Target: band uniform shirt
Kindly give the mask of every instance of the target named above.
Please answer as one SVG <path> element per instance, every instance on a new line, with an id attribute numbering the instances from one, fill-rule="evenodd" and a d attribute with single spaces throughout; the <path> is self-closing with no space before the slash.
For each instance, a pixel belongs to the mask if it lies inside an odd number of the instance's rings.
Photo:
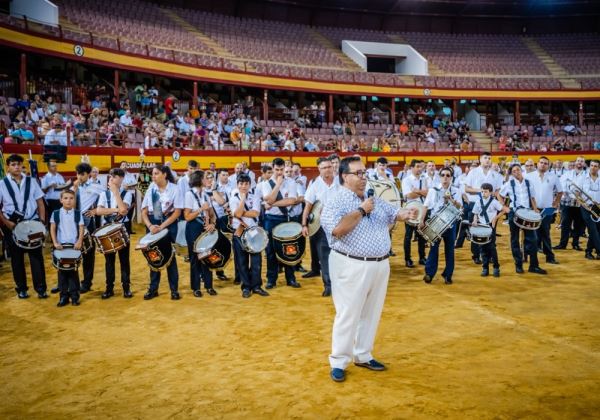
<path id="1" fill-rule="evenodd" d="M 535 189 L 536 193 L 534 197 L 536 201 L 536 204 L 539 209 L 551 208 L 554 200 L 555 194 L 563 191 L 560 179 L 554 174 L 547 171 L 542 178 L 538 170 L 525 175 L 525 177 Z"/>
<path id="2" fill-rule="evenodd" d="M 371 171 L 367 171 L 367 175 L 368 179 L 380 181 L 389 181 L 393 182 L 394 180 L 393 174 L 389 173 L 386 170 L 384 174 L 379 174 L 377 170 L 375 169 L 371 169 Z"/>
<path id="3" fill-rule="evenodd" d="M 492 195 L 486 199 L 482 197 L 475 202 L 472 213 L 479 216 L 479 223 L 492 223 L 493 218 L 503 209 L 503 205 L 496 199 Z M 484 211 L 481 204 L 483 200 L 483 206 L 487 206 L 486 213 L 488 221 L 487 222 L 485 218 L 482 213 Z"/>
<path id="4" fill-rule="evenodd" d="M 348 188 L 341 186 L 337 194 L 326 202 L 321 217 L 321 226 L 325 232 L 330 248 L 341 253 L 362 257 L 380 257 L 388 255 L 391 245 L 391 241 L 389 233 L 389 226 L 395 222 L 397 216 L 401 210 L 391 205 L 378 197 L 374 197 L 374 209 L 369 215 L 362 217 L 358 224 L 347 234 L 341 237 L 335 237 L 332 233 L 334 229 L 347 214 L 356 211 L 364 201 Z"/>
<path id="5" fill-rule="evenodd" d="M 490 168 L 487 173 L 484 172 L 484 168 L 480 166 L 471 170 L 466 176 L 464 184 L 472 188 L 481 188 L 481 184 L 487 183 L 491 184 L 493 188 L 493 192 L 499 190 L 502 186 L 502 177 L 499 173 L 495 171 Z M 470 202 L 476 202 L 479 198 L 479 193 L 467 193 Z"/>
<path id="6" fill-rule="evenodd" d="M 321 176 L 318 176 L 309 186 L 304 197 L 305 201 L 309 203 L 314 205 L 315 201 L 320 201 L 324 206 L 327 201 L 331 199 L 336 195 L 340 188 L 339 177 L 335 176 L 333 177 L 333 181 L 330 186 L 325 182 Z"/>
<path id="7" fill-rule="evenodd" d="M 100 194 L 98 202 L 98 207 L 107 208 L 117 208 L 117 203 L 116 198 L 111 190 L 107 190 L 110 198 L 107 203 L 107 198 L 106 191 Z M 123 196 L 123 201 L 128 207 L 131 207 L 133 196 L 131 192 L 127 191 Z M 123 222 L 129 221 L 126 214 L 121 220 Z M 103 223 L 107 223 L 106 214 L 103 218 Z M 122 187 L 119 191 L 119 195 L 120 194 L 125 191 Z M 116 212 L 108 216 L 113 216 L 117 214 Z"/>
<path id="8" fill-rule="evenodd" d="M 181 177 L 177 180 L 177 185 L 180 190 L 182 197 L 186 197 L 188 191 L 190 191 L 189 179 L 189 175 L 186 173 L 187 174 Z"/>
<path id="9" fill-rule="evenodd" d="M 293 177 L 294 181 L 303 186 L 306 191 L 307 185 L 307 177 L 304 175 L 298 175 L 300 176 L 295 176 Z"/>
<path id="10" fill-rule="evenodd" d="M 4 179 L 8 180 L 13 190 L 19 211 L 24 212 L 24 219 L 28 220 L 32 219 L 36 216 L 38 207 L 37 204 L 37 200 L 44 197 L 44 194 L 37 181 L 31 177 L 30 182 L 30 193 L 24 210 L 23 208 L 24 204 L 23 203 L 25 197 L 26 181 L 26 176 L 21 176 L 21 181 L 19 184 L 10 174 L 0 181 L 0 202 L 4 216 L 8 219 L 12 213 L 16 210 L 13 200 L 9 193 L 6 185 Z"/>
<path id="11" fill-rule="evenodd" d="M 59 212 L 59 221 L 56 232 L 57 240 L 60 244 L 74 244 L 77 242 L 79 235 L 79 227 L 84 224 L 83 218 L 81 216 L 78 224 L 75 223 L 75 209 L 67 210 L 61 207 L 59 210 L 55 210 Z M 52 225 L 55 223 L 55 220 L 52 214 L 50 221 Z"/>
<path id="12" fill-rule="evenodd" d="M 153 184 L 147 191 L 142 202 L 142 209 L 147 208 L 148 210 L 148 214 L 157 219 L 161 217 L 167 218 L 176 209 L 183 209 L 184 205 L 184 200 L 179 189 L 175 183 L 167 182 L 166 188 L 161 192 L 157 185 Z M 158 198 L 155 203 L 153 196 Z"/>
<path id="13" fill-rule="evenodd" d="M 239 206 L 245 206 L 246 211 L 251 210 L 258 211 L 256 212 L 260 213 L 261 205 L 260 200 L 255 195 L 250 192 L 249 191 L 247 195 L 244 203 L 241 203 L 241 199 L 239 194 L 239 190 L 237 188 L 231 192 L 230 202 L 230 206 L 232 214 L 236 211 Z M 249 227 L 257 226 L 258 222 L 258 216 L 255 218 L 243 217 L 241 218 L 244 224 Z M 241 222 L 237 217 L 232 217 L 232 228 L 236 229 L 240 226 Z"/>
<path id="14" fill-rule="evenodd" d="M 415 202 L 419 202 L 423 203 L 423 197 L 419 196 L 415 198 L 407 198 L 408 194 L 412 192 L 414 188 L 415 189 L 422 189 L 426 188 L 426 183 L 424 179 L 419 176 L 418 178 L 411 173 L 405 177 L 402 182 L 402 191 L 407 203 Z"/>
<path id="15" fill-rule="evenodd" d="M 520 208 L 532 209 L 530 197 L 535 198 L 536 194 L 535 188 L 530 181 L 529 184 L 529 195 L 527 188 L 527 179 L 524 177 L 521 183 L 517 179 L 513 178 L 503 185 L 499 193 L 503 197 L 510 197 L 510 208 L 513 210 Z M 514 189 L 515 195 L 513 192 L 512 182 L 514 182 Z"/>
<path id="16" fill-rule="evenodd" d="M 232 190 L 238 188 L 232 188 L 229 183 L 223 184 L 217 181 L 216 191 L 221 194 L 223 198 L 226 202 L 230 202 L 230 197 Z M 212 203 L 217 218 L 223 217 L 225 214 L 225 205 L 221 205 L 215 200 L 213 195 L 210 199 L 210 203 Z M 210 190 L 206 192 L 210 192 Z"/>
<path id="17" fill-rule="evenodd" d="M 460 191 L 451 185 L 448 189 L 444 189 L 440 184 L 439 186 L 429 189 L 425 200 L 424 205 L 427 209 L 431 210 L 431 217 L 435 216 L 441 209 L 446 203 L 445 197 L 449 192 L 452 199 L 460 203 L 461 201 Z"/>
<path id="18" fill-rule="evenodd" d="M 283 199 L 288 198 L 297 198 L 297 193 L 296 184 L 293 180 L 289 178 L 285 178 L 280 187 L 279 191 Z M 263 199 L 270 194 L 273 190 L 269 181 L 276 182 L 276 178 L 273 177 L 268 181 L 263 182 L 261 189 Z M 280 208 L 274 206 L 265 211 L 266 215 L 282 216 L 284 215 Z M 275 201 L 279 201 L 276 198 Z"/>
<path id="19" fill-rule="evenodd" d="M 201 206 L 207 202 L 206 200 L 207 196 L 202 193 L 201 189 L 197 188 L 198 187 L 194 187 L 187 191 L 184 197 L 184 209 L 190 209 L 193 213 L 199 210 Z M 204 223 L 203 213 L 201 212 L 197 219 L 201 219 L 202 223 Z"/>
<path id="20" fill-rule="evenodd" d="M 424 174 L 423 177 L 425 181 L 426 188 L 433 188 L 437 185 L 439 185 L 441 181 L 438 173 L 436 172 L 431 176 L 427 173 Z"/>
<path id="21" fill-rule="evenodd" d="M 595 180 L 592 179 L 591 175 L 587 174 L 580 178 L 581 187 L 584 192 L 589 195 L 596 204 L 600 204 L 600 176 L 597 176 Z M 592 204 L 590 200 L 584 197 L 586 202 L 589 204 Z"/>
<path id="22" fill-rule="evenodd" d="M 581 180 L 586 174 L 584 170 L 580 171 L 579 174 L 576 170 L 572 170 L 564 173 L 560 178 L 563 194 L 561 201 L 564 204 L 568 206 L 579 206 L 576 201 L 574 196 L 571 191 L 570 186 L 571 183 L 581 187 Z"/>
<path id="23" fill-rule="evenodd" d="M 63 177 L 58 172 L 54 175 L 49 172 L 41 179 L 41 186 L 42 190 L 46 188 L 53 183 L 57 185 L 64 184 L 65 182 Z M 49 188 L 45 195 L 45 200 L 60 200 L 60 191 L 55 190 L 54 188 Z"/>
<path id="24" fill-rule="evenodd" d="M 124 186 L 138 185 L 137 184 L 137 179 L 135 174 L 130 173 L 126 171 L 125 174 L 122 184 Z"/>
<path id="25" fill-rule="evenodd" d="M 306 190 L 305 185 L 300 182 L 299 180 L 295 178 L 291 178 L 294 183 L 296 184 L 296 188 L 297 196 L 300 197 L 304 197 Z M 291 207 L 289 214 L 292 217 L 301 216 L 303 212 L 303 203 L 299 203 Z"/>

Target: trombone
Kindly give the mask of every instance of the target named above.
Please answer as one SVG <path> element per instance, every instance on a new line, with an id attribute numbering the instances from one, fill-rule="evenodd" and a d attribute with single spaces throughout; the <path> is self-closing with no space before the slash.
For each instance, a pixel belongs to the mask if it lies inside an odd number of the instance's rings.
<path id="1" fill-rule="evenodd" d="M 569 186 L 569 190 L 573 195 L 581 207 L 590 212 L 592 221 L 596 223 L 600 222 L 600 203 L 593 200 L 593 198 L 580 187 L 571 181 Z"/>

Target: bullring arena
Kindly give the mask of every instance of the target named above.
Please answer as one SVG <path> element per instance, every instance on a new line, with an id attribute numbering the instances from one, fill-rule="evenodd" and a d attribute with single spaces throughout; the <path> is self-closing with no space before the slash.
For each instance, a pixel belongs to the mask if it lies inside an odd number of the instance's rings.
<path id="1" fill-rule="evenodd" d="M 0 49 L 6 58 L 0 66 L 0 199 L 4 257 L 0 261 L 0 384 L 5 394 L 0 405 L 0 418 L 373 418 L 597 418 L 600 407 L 600 239 L 600 194 L 598 172 L 600 153 L 600 7 L 590 2 L 414 1 L 289 2 L 185 1 L 60 1 L 53 5 L 32 0 L 0 8 Z M 276 287 L 270 287 L 267 266 L 296 267 L 261 250 L 260 282 L 269 296 L 235 282 L 236 266 L 233 255 L 224 268 L 224 280 L 212 269 L 214 295 L 203 276 L 194 294 L 187 247 L 174 245 L 179 289 L 170 291 L 165 262 L 158 290 L 150 285 L 149 255 L 136 248 L 150 224 L 141 213 L 148 194 L 146 212 L 160 211 L 151 192 L 171 185 L 163 174 L 176 173 L 183 201 L 194 173 L 201 169 L 209 205 L 203 224 L 219 217 L 213 192 L 219 192 L 219 174 L 227 173 L 225 222 L 247 174 L 255 197 L 270 184 L 260 176 L 278 167 L 281 158 L 296 193 L 300 214 L 287 219 L 303 226 L 302 209 L 312 204 L 309 183 L 329 179 L 323 166 L 342 165 L 333 177 L 344 181 L 325 201 L 320 228 L 333 255 L 340 237 L 328 230 L 326 214 L 339 191 L 367 182 L 360 203 L 375 202 L 355 223 L 376 225 L 381 207 L 420 201 L 427 226 L 445 207 L 456 193 L 461 214 L 438 233 L 453 236 L 439 247 L 455 254 L 454 274 L 445 282 L 441 272 L 448 263 L 442 251 L 431 283 L 427 278 L 434 241 L 427 244 L 420 262 L 417 227 L 398 220 L 390 233 L 391 253 L 372 255 L 390 266 L 389 282 L 372 354 L 386 369 L 377 371 L 349 363 L 340 382 L 330 362 L 339 266 L 331 265 L 331 286 L 326 286 L 324 266 L 312 277 L 311 238 L 294 275 L 301 288 L 279 271 Z M 57 222 L 48 215 L 64 193 L 97 181 L 99 198 L 88 209 L 102 208 L 102 197 L 119 176 L 123 180 L 121 202 L 131 195 L 130 298 L 124 298 L 118 265 L 114 290 L 106 284 L 105 259 L 97 242 L 91 290 L 85 292 L 84 268 L 79 265 L 77 286 L 50 292 L 58 285 L 51 234 L 45 235 L 42 247 L 27 251 L 15 241 L 14 204 L 4 184 L 19 177 L 39 183 L 46 223 Z M 476 173 L 494 180 L 492 194 L 508 213 L 499 215 L 492 243 L 498 254 L 499 276 L 481 276 L 486 244 L 471 250 L 475 237 L 459 238 L 469 228 L 484 188 Z M 522 173 L 532 193 L 526 206 L 539 209 L 540 225 L 516 227 L 519 250 L 528 253 L 527 235 L 540 239 L 528 260 L 519 264 L 511 251 L 511 233 L 522 196 L 514 191 Z M 34 289 L 29 255 L 17 270 L 11 253 L 33 254 L 42 251 L 46 289 Z M 266 232 L 271 203 L 290 198 L 256 198 L 264 214 L 256 218 Z M 395 192 L 393 197 L 368 192 L 379 185 Z M 25 270 L 28 290 L 20 290 L 15 280 Z M 348 245 L 361 251 L 369 236 Z M 82 178 L 82 163 L 89 164 L 91 179 Z M 234 235 L 226 233 L 228 247 L 236 249 Z M 182 217 L 197 204 L 185 202 Z M 23 171 L 10 172 L 20 158 Z"/>

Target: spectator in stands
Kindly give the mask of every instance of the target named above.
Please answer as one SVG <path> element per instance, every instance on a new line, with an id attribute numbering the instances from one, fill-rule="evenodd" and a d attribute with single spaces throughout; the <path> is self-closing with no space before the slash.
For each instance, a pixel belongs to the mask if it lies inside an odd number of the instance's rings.
<path id="1" fill-rule="evenodd" d="M 540 123 L 536 123 L 538 124 L 535 124 L 533 130 L 534 136 L 539 137 L 541 137 L 543 134 L 544 133 L 542 125 Z"/>
<path id="2" fill-rule="evenodd" d="M 67 146 L 67 133 L 63 128 L 62 124 L 58 123 L 54 125 L 54 128 L 47 133 L 44 140 L 44 145 L 54 145 Z"/>
<path id="3" fill-rule="evenodd" d="M 335 123 L 333 126 L 333 134 L 336 136 L 341 136 L 344 134 L 342 125 L 340 121 L 338 120 L 337 119 Z"/>
<path id="4" fill-rule="evenodd" d="M 376 137 L 375 137 L 371 146 L 371 151 L 374 152 L 380 152 L 381 150 L 379 142 L 379 139 Z"/>
<path id="5" fill-rule="evenodd" d="M 21 121 L 16 124 L 16 129 L 10 132 L 10 136 L 14 142 L 21 144 L 32 144 L 35 139 L 34 133 L 30 130 L 26 128 L 25 122 Z"/>
<path id="6" fill-rule="evenodd" d="M 14 103 L 14 106 L 18 112 L 21 112 L 26 113 L 29 108 L 30 108 L 31 104 L 31 102 L 28 95 L 24 94 L 23 96 Z"/>

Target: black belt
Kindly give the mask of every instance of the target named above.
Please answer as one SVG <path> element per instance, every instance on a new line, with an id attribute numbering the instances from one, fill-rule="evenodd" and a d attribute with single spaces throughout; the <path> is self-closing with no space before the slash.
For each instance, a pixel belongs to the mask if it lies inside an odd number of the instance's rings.
<path id="1" fill-rule="evenodd" d="M 355 256 L 348 254 L 335 250 L 333 251 L 337 252 L 337 253 L 347 257 L 350 258 L 362 261 L 373 261 L 377 262 L 385 260 L 389 258 L 389 255 L 387 255 L 379 257 L 365 257 Z"/>

